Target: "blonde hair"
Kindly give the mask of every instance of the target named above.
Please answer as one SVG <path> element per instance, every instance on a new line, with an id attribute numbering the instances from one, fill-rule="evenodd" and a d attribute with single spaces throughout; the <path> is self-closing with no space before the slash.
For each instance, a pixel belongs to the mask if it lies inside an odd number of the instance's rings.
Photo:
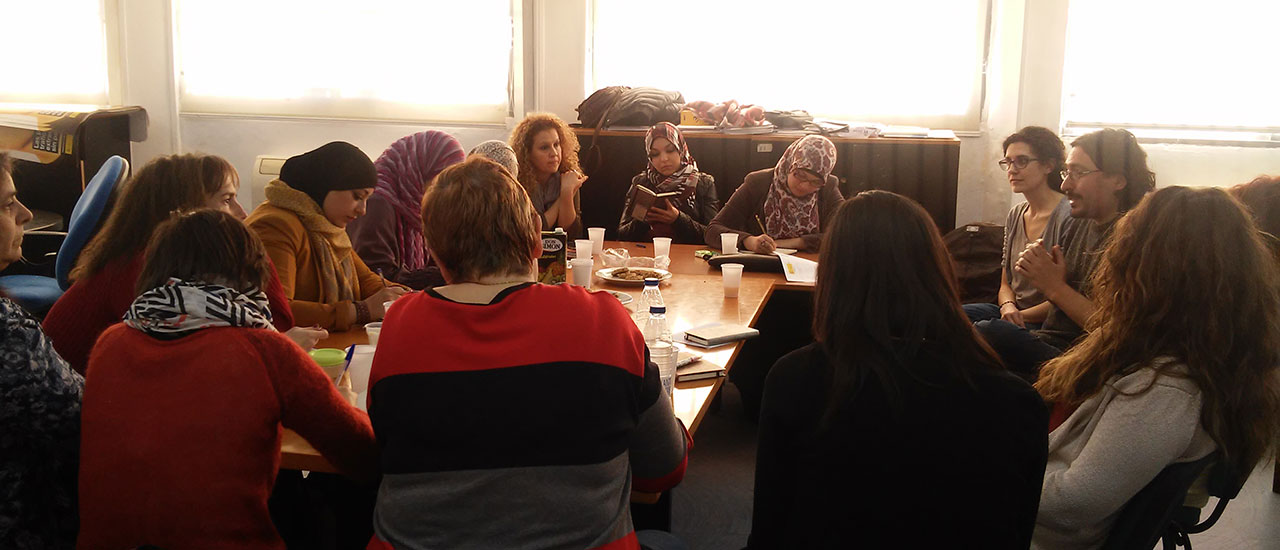
<path id="1" fill-rule="evenodd" d="M 421 209 L 424 239 L 437 261 L 459 281 L 474 281 L 487 276 L 518 275 L 528 273 L 532 267 L 532 253 L 541 241 L 540 219 L 527 194 L 501 165 L 485 157 L 473 156 L 463 162 L 447 168 L 439 174 L 425 193 Z"/>
<path id="2" fill-rule="evenodd" d="M 1091 279 L 1098 308 L 1088 321 L 1089 334 L 1063 355 L 1045 364 L 1035 387 L 1049 401 L 1076 405 L 1101 391 L 1110 379 L 1150 365 L 1168 376 L 1167 366 L 1152 364 L 1159 357 L 1170 357 L 1185 365 L 1204 396 L 1200 422 L 1238 472 L 1248 472 L 1267 452 L 1280 429 L 1280 347 L 1280 277 L 1274 257 L 1267 251 L 1253 221 L 1238 202 L 1221 189 L 1172 187 L 1153 193 L 1119 221 Z"/>
<path id="3" fill-rule="evenodd" d="M 580 170 L 578 155 L 579 144 L 575 133 L 565 122 L 554 114 L 535 113 L 527 116 L 513 129 L 510 140 L 510 144 L 516 155 L 518 169 L 517 180 L 526 191 L 531 192 L 544 182 L 536 181 L 534 170 L 534 164 L 531 159 L 534 136 L 548 129 L 555 129 L 560 140 L 561 152 L 561 159 L 557 172 L 561 173 L 573 170 Z"/>

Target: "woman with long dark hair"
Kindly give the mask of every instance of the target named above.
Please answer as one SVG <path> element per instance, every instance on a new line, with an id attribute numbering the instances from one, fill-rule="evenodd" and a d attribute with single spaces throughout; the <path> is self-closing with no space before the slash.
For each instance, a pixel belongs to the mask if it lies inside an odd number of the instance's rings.
<path id="1" fill-rule="evenodd" d="M 1171 187 L 1157 191 L 1119 221 L 1091 279 L 1097 308 L 1089 319 L 1087 336 L 1063 355 L 1045 364 L 1035 387 L 1054 407 L 1049 456 L 1034 543 L 1037 548 L 1094 548 L 1103 542 L 1122 506 L 1169 464 L 1197 460 L 1217 450 L 1229 468 L 1245 477 L 1275 443 L 1280 427 L 1280 273 L 1256 226 L 1244 209 L 1223 190 Z"/>
<path id="2" fill-rule="evenodd" d="M 932 220 L 919 204 L 889 192 L 868 190 L 838 208 L 821 249 L 815 294 L 814 343 L 779 359 L 767 379 L 760 420 L 751 548 L 821 548 L 887 544 L 904 547 L 950 547 L 967 543 L 989 548 L 1026 548 L 1030 539 L 1045 461 L 1047 410 L 1032 388 L 1004 368 L 967 319 L 959 302 L 950 260 Z"/>

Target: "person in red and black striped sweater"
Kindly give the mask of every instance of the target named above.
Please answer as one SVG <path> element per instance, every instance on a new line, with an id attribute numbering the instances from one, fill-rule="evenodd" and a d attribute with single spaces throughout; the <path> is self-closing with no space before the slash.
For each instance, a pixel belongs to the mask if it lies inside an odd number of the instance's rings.
<path id="1" fill-rule="evenodd" d="M 369 548 L 415 547 L 570 548 L 639 549 L 629 514 L 630 491 L 665 491 L 683 479 L 688 438 L 674 415 L 639 332 L 614 297 L 567 285 L 534 284 L 535 259 L 541 254 L 539 217 L 523 190 L 497 163 L 476 157 L 440 173 L 423 200 L 424 235 L 448 285 L 397 300 L 385 319 L 370 378 L 369 411 L 381 450 L 382 480 L 374 519 L 375 537 Z"/>

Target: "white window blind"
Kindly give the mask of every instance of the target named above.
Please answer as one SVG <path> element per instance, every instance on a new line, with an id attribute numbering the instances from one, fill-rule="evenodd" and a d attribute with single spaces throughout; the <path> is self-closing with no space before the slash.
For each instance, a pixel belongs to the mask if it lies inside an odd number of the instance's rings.
<path id="1" fill-rule="evenodd" d="M 987 0 L 840 0 L 648 0 L 640 4 L 623 0 L 596 0 L 594 5 L 593 68 L 595 88 L 611 85 L 650 86 L 683 92 L 686 100 L 736 101 L 763 105 L 768 109 L 804 109 L 817 116 L 956 129 L 977 129 L 979 124 L 983 63 L 987 31 Z"/>
<path id="2" fill-rule="evenodd" d="M 3 14 L 0 18 L 0 50 L 6 53 L 0 85 L 0 102 L 11 103 L 68 104 L 104 105 L 108 102 L 107 90 L 108 80 L 104 15 L 100 0 L 42 0 L 38 1 L 8 1 L 3 3 Z"/>
<path id="3" fill-rule="evenodd" d="M 510 114 L 513 31 L 510 0 L 365 0 L 180 0 L 176 9 L 180 102 L 182 112 L 396 120 L 488 123 L 501 122 Z"/>
<path id="4" fill-rule="evenodd" d="M 1280 1 L 1220 0 L 1211 3 L 1176 0 L 1071 0 L 1064 72 L 1063 117 L 1068 128 L 1107 125 L 1132 127 L 1138 135 L 1159 137 L 1161 130 L 1192 130 L 1211 138 L 1216 131 L 1268 132 L 1280 127 L 1280 72 L 1277 68 L 1275 23 L 1280 20 Z"/>

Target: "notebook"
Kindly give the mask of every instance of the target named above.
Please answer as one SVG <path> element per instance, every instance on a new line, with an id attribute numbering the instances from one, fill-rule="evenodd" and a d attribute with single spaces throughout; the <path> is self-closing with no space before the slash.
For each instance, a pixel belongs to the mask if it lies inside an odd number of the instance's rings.
<path id="1" fill-rule="evenodd" d="M 723 324 L 718 324 L 689 329 L 685 333 L 685 340 L 689 343 L 702 347 L 713 347 L 734 341 L 748 339 L 759 335 L 759 331 L 753 328 L 741 325 Z"/>

